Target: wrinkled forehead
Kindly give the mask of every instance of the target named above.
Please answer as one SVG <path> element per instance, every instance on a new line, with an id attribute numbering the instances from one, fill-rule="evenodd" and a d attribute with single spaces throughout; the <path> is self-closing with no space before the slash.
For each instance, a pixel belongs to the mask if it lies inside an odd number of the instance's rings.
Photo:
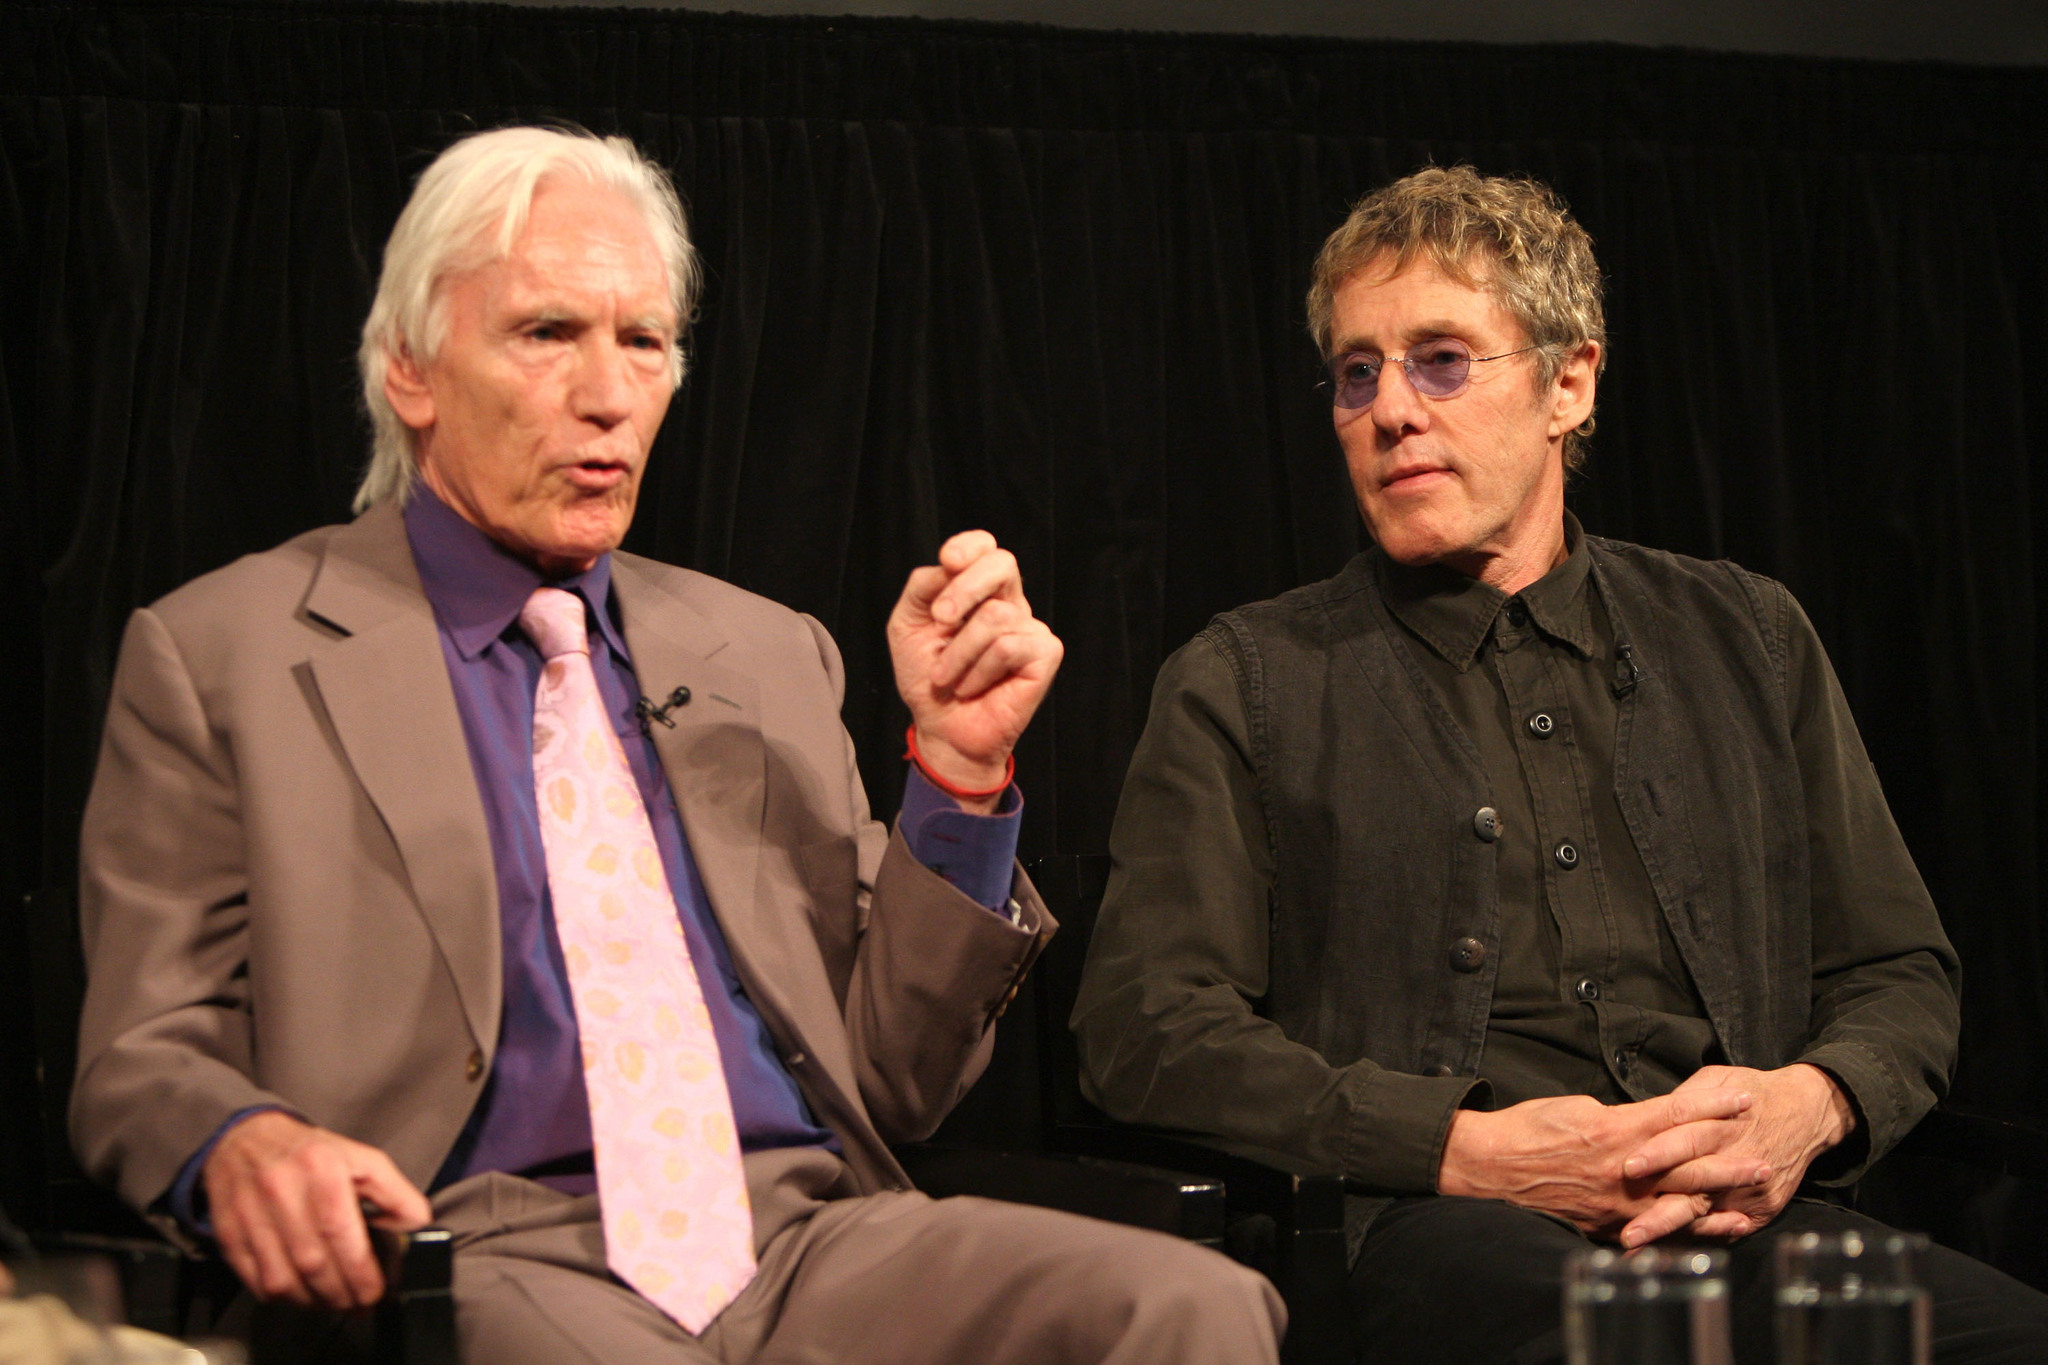
<path id="1" fill-rule="evenodd" d="M 528 199 L 514 198 L 470 224 L 465 245 L 449 255 L 433 284 L 437 298 L 458 278 L 489 267 L 513 263 L 528 286 L 543 287 L 556 280 L 567 286 L 589 272 L 607 269 L 647 276 L 643 291 L 660 295 L 664 322 L 676 322 L 670 266 L 650 214 L 629 192 L 566 170 L 553 170 L 539 179 Z"/>

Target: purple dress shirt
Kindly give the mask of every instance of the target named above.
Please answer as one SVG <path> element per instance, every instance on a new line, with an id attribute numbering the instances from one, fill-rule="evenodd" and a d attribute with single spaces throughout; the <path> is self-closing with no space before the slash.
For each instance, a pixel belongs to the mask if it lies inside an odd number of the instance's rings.
<path id="1" fill-rule="evenodd" d="M 434 1188 L 486 1171 L 514 1171 L 576 1193 L 594 1190 L 588 1108 L 567 973 L 554 928 L 532 773 L 531 742 L 534 697 L 543 661 L 517 624 L 518 613 L 543 578 L 420 487 L 404 511 L 408 537 L 436 622 L 490 835 L 500 903 L 504 1004 L 493 1069 L 471 1118 L 434 1181 Z M 615 613 L 608 554 L 583 573 L 551 584 L 582 596 L 592 623 L 593 671 L 646 807 L 717 1038 L 743 1151 L 797 1145 L 837 1146 L 832 1134 L 816 1122 L 735 973 L 721 928 L 709 904 L 654 746 L 633 713 L 640 690 Z M 1013 788 L 994 817 L 968 813 L 911 769 L 899 822 L 912 855 L 992 911 L 1007 904 L 1023 802 Z M 204 1212 L 195 1207 L 199 1174 L 219 1136 L 253 1109 L 235 1114 L 187 1163 L 166 1195 L 173 1216 L 204 1231 Z"/>

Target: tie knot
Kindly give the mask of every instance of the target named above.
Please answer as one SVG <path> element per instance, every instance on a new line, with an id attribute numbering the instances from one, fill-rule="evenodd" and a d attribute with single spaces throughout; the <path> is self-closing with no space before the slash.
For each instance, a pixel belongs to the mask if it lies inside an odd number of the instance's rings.
<path id="1" fill-rule="evenodd" d="M 588 646 L 583 599 L 573 593 L 559 588 L 541 587 L 534 591 L 518 616 L 521 627 L 538 648 L 543 658 L 548 661 L 565 654 L 588 654 Z"/>

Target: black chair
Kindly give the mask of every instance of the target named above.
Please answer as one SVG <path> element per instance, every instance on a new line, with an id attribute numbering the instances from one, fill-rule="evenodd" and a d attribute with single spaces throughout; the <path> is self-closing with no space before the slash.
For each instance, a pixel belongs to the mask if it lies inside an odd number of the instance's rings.
<path id="1" fill-rule="evenodd" d="M 1182 1135 L 1114 1124 L 1080 1094 L 1078 1047 L 1068 1027 L 1109 870 L 1107 854 L 1054 856 L 1034 861 L 1027 870 L 1062 927 L 1033 970 L 1033 1026 L 1045 1150 L 1127 1162 L 1218 1178 L 1224 1185 L 1225 1251 L 1271 1278 L 1287 1304 L 1291 1321 L 1281 1357 L 1290 1365 L 1333 1365 L 1351 1360 L 1349 1318 L 1345 1308 L 1346 1265 L 1342 1177 L 1332 1173 L 1279 1165 L 1228 1152 Z"/>
<path id="2" fill-rule="evenodd" d="M 430 1227 L 406 1235 L 371 1230 L 383 1264 L 388 1291 L 372 1312 L 360 1318 L 299 1310 L 284 1304 L 256 1305 L 247 1331 L 251 1365 L 459 1365 L 453 1296 L 453 1236 L 445 1229 Z"/>
<path id="3" fill-rule="evenodd" d="M 1936 1242 L 1972 1256 L 2048 1293 L 2048 1242 L 2039 1231 L 2048 1218 L 2048 1130 L 1942 1104 L 1926 1116 L 1895 1150 L 1869 1169 L 1849 1194 L 1851 1207 L 1895 1226 L 1925 1232 Z"/>
<path id="4" fill-rule="evenodd" d="M 1342 1179 L 1333 1174 L 1278 1166 L 1193 1141 L 1188 1136 L 1115 1124 L 1081 1096 L 1077 1045 L 1067 1027 L 1108 873 L 1106 854 L 1036 859 L 1027 869 L 1061 926 L 1003 1020 L 990 1068 L 933 1142 L 901 1146 L 895 1152 L 918 1187 L 935 1196 L 970 1194 L 1048 1207 L 1167 1232 L 1215 1247 L 1271 1278 L 1289 1308 L 1289 1328 L 1281 1353 L 1286 1365 L 1348 1365 L 1351 1358 L 1344 1298 L 1346 1274 Z"/>
<path id="5" fill-rule="evenodd" d="M 17 1069 L 23 1094 L 10 1082 L 10 1101 L 26 1119 L 15 1141 L 35 1144 L 19 1164 L 46 1171 L 36 1198 L 21 1210 L 32 1254 L 101 1257 L 118 1277 L 127 1323 L 169 1336 L 248 1335 L 252 1365 L 294 1365 L 320 1358 L 373 1361 L 375 1365 L 457 1365 L 452 1290 L 453 1242 L 446 1231 L 432 1228 L 406 1235 L 374 1233 L 391 1289 L 375 1311 L 359 1321 L 267 1308 L 242 1319 L 247 1303 L 232 1272 L 218 1259 L 188 1257 L 173 1247 L 108 1191 L 89 1182 L 70 1157 L 63 1121 L 83 973 L 76 944 L 75 893 L 68 888 L 46 888 L 23 897 L 38 1051 L 31 1066 Z M 310 1344 L 332 1343 L 326 1358 Z"/>

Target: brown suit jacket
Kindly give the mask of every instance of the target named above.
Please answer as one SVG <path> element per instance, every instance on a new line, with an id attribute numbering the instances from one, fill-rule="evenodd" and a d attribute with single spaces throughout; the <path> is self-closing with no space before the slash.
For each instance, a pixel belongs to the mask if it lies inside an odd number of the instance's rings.
<path id="1" fill-rule="evenodd" d="M 228 1115 L 268 1102 L 386 1151 L 424 1189 L 475 1105 L 498 1039 L 502 988 L 497 891 L 487 828 L 435 629 L 396 507 L 388 504 L 208 574 L 133 615 L 124 638 L 82 839 L 82 923 L 89 977 L 70 1123 L 85 1169 L 146 1210 Z M 839 713 L 843 682 L 837 650 L 816 621 L 703 575 L 619 553 L 612 571 L 627 640 L 647 692 L 688 685 L 693 700 L 652 733 L 737 972 L 819 1120 L 836 1132 L 862 1192 L 906 1183 L 884 1143 L 925 1136 L 986 1064 L 994 1020 L 1054 924 L 1020 873 L 1018 926 L 976 906 L 918 863 L 871 818 Z"/>

